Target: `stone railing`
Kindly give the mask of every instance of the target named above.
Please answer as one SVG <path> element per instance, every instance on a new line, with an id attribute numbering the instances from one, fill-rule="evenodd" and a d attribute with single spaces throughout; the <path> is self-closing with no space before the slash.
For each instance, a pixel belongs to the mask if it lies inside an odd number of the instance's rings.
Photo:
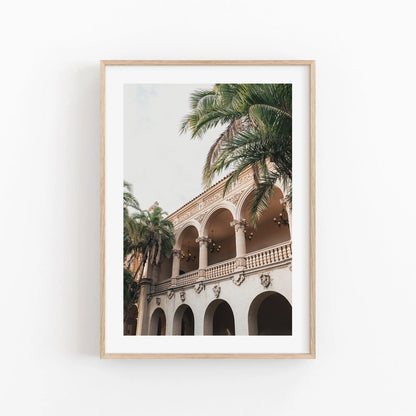
<path id="1" fill-rule="evenodd" d="M 292 258 L 291 242 L 286 242 L 281 244 L 254 252 L 246 255 L 246 269 L 250 269 L 267 265 L 288 259 Z"/>
<path id="2" fill-rule="evenodd" d="M 205 276 L 205 280 L 226 275 L 234 272 L 235 268 L 235 259 L 230 259 L 232 260 L 227 260 L 223 262 L 219 263 L 209 266 L 206 269 Z"/>
<path id="3" fill-rule="evenodd" d="M 245 256 L 246 262 L 245 269 L 251 269 L 268 265 L 291 259 L 292 257 L 292 245 L 291 240 L 277 245 L 249 253 Z M 234 258 L 229 260 L 211 265 L 206 268 L 204 280 L 213 279 L 233 273 L 236 267 L 235 265 L 236 259 Z M 198 270 L 195 270 L 181 275 L 176 278 L 176 286 L 184 286 L 194 284 L 198 279 Z M 152 287 L 152 293 L 165 291 L 171 288 L 172 279 L 169 279 L 157 284 Z"/>
<path id="4" fill-rule="evenodd" d="M 189 284 L 195 283 L 198 278 L 198 270 L 194 270 L 194 271 L 189 272 L 178 276 L 176 279 L 176 284 L 177 286 L 181 286 Z"/>

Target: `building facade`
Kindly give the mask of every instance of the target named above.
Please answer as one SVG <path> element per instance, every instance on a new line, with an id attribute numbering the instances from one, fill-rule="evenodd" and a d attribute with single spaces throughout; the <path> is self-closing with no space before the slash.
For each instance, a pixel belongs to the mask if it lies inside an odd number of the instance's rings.
<path id="1" fill-rule="evenodd" d="M 249 221 L 249 207 L 255 184 L 252 172 L 248 170 L 241 174 L 236 183 L 223 195 L 226 177 L 187 203 L 167 218 L 174 224 L 176 242 L 171 257 L 157 266 L 148 266 L 141 283 L 137 310 L 132 311 L 130 322 L 137 320 L 135 334 L 140 335 L 292 335 L 292 249 L 290 229 L 291 216 L 286 207 L 286 199 L 278 183 L 270 204 L 254 228 Z"/>

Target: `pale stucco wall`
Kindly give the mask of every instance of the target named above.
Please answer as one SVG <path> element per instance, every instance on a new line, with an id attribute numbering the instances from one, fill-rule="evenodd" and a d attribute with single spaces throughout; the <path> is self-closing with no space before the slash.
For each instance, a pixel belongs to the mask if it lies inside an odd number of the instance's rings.
<path id="1" fill-rule="evenodd" d="M 277 267 L 266 269 L 270 273 L 271 283 L 268 288 L 263 287 L 260 282 L 260 276 L 265 270 L 248 272 L 244 281 L 239 287 L 233 283 L 231 279 L 234 275 L 223 280 L 219 280 L 205 283 L 205 289 L 198 294 L 195 290 L 193 286 L 184 289 L 185 295 L 185 301 L 181 301 L 179 294 L 181 290 L 177 288 L 173 297 L 169 300 L 167 293 L 157 294 L 150 301 L 148 307 L 148 321 L 150 322 L 153 313 L 157 308 L 161 308 L 165 312 L 166 318 L 166 335 L 172 335 L 173 319 L 176 310 L 183 304 L 189 305 L 194 315 L 195 323 L 195 335 L 204 335 L 204 318 L 205 312 L 209 304 L 216 299 L 212 289 L 216 284 L 221 287 L 219 298 L 228 302 L 232 309 L 234 316 L 236 335 L 248 335 L 248 312 L 253 299 L 258 295 L 266 291 L 274 291 L 280 293 L 292 304 L 291 273 L 288 265 L 282 267 Z M 157 305 L 156 297 L 160 299 L 160 305 Z"/>

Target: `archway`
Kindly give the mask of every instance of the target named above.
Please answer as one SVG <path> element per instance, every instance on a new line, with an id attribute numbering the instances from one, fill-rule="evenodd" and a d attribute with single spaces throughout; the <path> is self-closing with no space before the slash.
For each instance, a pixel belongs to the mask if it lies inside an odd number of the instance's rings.
<path id="1" fill-rule="evenodd" d="M 205 226 L 204 235 L 211 239 L 211 242 L 208 247 L 208 265 L 214 264 L 234 258 L 236 254 L 235 243 L 235 233 L 234 228 L 230 224 L 233 220 L 233 214 L 226 208 L 220 208 L 212 213 Z"/>
<path id="2" fill-rule="evenodd" d="M 173 322 L 173 335 L 194 335 L 194 315 L 191 308 L 187 304 L 183 304 L 179 306 L 174 315 Z"/>
<path id="3" fill-rule="evenodd" d="M 292 307 L 288 300 L 284 296 L 279 293 L 271 291 L 267 291 L 257 296 L 250 305 L 248 317 L 249 335 L 292 335 Z"/>
<path id="4" fill-rule="evenodd" d="M 129 310 L 128 312 L 126 321 L 124 327 L 124 335 L 136 335 L 137 321 L 138 314 L 138 310 L 136 305 L 133 305 Z"/>
<path id="5" fill-rule="evenodd" d="M 198 231 L 195 226 L 189 224 L 180 234 L 178 238 L 177 245 L 181 249 L 180 266 L 180 274 L 187 273 L 191 271 L 198 270 L 199 264 L 199 244 L 195 241 L 198 237 Z"/>
<path id="6" fill-rule="evenodd" d="M 225 300 L 217 299 L 210 303 L 207 308 L 205 313 L 204 320 L 204 335 L 235 335 L 235 330 L 234 315 L 232 310 L 230 306 Z"/>
<path id="7" fill-rule="evenodd" d="M 258 219 L 256 228 L 254 228 L 250 222 L 250 205 L 253 199 L 254 191 L 250 192 L 245 199 L 241 209 L 240 217 L 247 220 L 248 225 L 245 231 L 246 235 L 246 249 L 247 253 L 253 252 L 259 250 L 281 243 L 288 241 L 291 239 L 287 212 L 282 203 L 280 202 L 283 197 L 283 193 L 279 188 L 275 186 L 273 195 L 268 206 L 264 211 L 261 217 Z"/>
<path id="8" fill-rule="evenodd" d="M 164 311 L 160 308 L 158 308 L 153 312 L 150 323 L 149 335 L 166 335 L 166 317 Z"/>

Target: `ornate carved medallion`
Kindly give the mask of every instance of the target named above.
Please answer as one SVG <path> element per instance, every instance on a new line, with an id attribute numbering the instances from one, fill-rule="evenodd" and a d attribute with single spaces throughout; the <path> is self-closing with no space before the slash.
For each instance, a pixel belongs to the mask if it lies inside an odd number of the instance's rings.
<path id="1" fill-rule="evenodd" d="M 239 286 L 244 282 L 245 278 L 244 274 L 242 273 L 239 274 L 234 276 L 232 280 L 235 285 Z"/>
<path id="2" fill-rule="evenodd" d="M 185 300 L 185 293 L 186 292 L 182 291 L 180 293 L 180 298 L 183 303 Z"/>
<path id="3" fill-rule="evenodd" d="M 169 299 L 170 299 L 174 296 L 174 292 L 173 290 L 169 290 L 167 293 L 168 300 Z"/>
<path id="4" fill-rule="evenodd" d="M 214 293 L 214 295 L 217 299 L 219 296 L 221 291 L 221 287 L 218 285 L 214 285 L 214 287 L 212 289 Z"/>
<path id="5" fill-rule="evenodd" d="M 162 298 L 158 297 L 156 299 L 156 304 L 159 306 L 161 303 L 161 299 Z"/>
<path id="6" fill-rule="evenodd" d="M 194 287 L 195 292 L 198 294 L 204 289 L 204 284 L 200 282 L 198 283 L 196 283 Z"/>
<path id="7" fill-rule="evenodd" d="M 269 273 L 265 273 L 261 275 L 260 276 L 260 281 L 263 287 L 268 288 L 271 283 L 270 275 Z"/>

